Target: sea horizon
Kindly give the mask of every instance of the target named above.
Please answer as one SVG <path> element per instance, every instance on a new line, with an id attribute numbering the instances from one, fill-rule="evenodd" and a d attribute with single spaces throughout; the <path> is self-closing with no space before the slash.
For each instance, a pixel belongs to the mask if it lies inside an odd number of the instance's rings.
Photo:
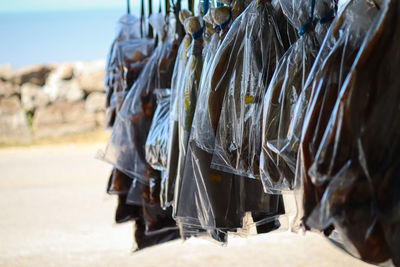
<path id="1" fill-rule="evenodd" d="M 100 8 L 98 9 L 84 9 L 33 11 L 9 12 L 0 12 L 0 35 L 3 39 L 0 43 L 0 65 L 11 65 L 15 68 L 23 67 L 29 65 L 52 64 L 71 62 L 105 60 L 107 56 L 108 51 L 117 31 L 117 20 L 127 12 L 120 8 Z M 131 9 L 133 14 L 139 12 L 135 7 Z"/>

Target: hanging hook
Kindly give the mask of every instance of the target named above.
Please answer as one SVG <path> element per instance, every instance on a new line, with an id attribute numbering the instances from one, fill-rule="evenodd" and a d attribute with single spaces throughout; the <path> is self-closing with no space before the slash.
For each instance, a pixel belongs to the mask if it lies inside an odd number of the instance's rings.
<path id="1" fill-rule="evenodd" d="M 130 14 L 130 0 L 127 0 L 127 14 Z"/>

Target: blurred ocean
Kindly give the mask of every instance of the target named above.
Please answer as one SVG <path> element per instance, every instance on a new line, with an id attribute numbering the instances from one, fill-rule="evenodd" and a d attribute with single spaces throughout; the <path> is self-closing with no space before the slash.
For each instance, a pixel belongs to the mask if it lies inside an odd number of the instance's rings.
<path id="1" fill-rule="evenodd" d="M 107 10 L 83 10 L 55 11 L 20 13 L 0 13 L 0 64 L 11 64 L 16 67 L 32 64 L 77 61 L 95 60 L 105 58 L 116 31 L 117 20 L 124 14 L 125 10 L 119 9 L 109 9 Z M 133 10 L 134 15 L 138 10 Z"/>

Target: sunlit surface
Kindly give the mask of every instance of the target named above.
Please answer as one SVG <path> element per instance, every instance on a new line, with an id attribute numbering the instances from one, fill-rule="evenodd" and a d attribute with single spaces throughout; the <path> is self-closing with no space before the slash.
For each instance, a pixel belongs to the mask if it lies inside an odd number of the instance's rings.
<path id="1" fill-rule="evenodd" d="M 288 233 L 275 233 L 245 238 L 230 238 L 228 247 L 222 247 L 214 243 L 199 239 L 192 239 L 185 242 L 178 240 L 131 254 L 131 248 L 133 247 L 132 224 L 115 225 L 113 221 L 116 198 L 106 195 L 105 188 L 109 172 L 110 166 L 93 158 L 96 152 L 103 144 L 98 145 L 62 146 L 27 148 L 2 148 L 0 152 L 0 266 L 7 266 L 211 266 L 354 266 L 368 266 L 363 263 L 345 254 L 318 235 L 314 234 L 299 236 Z"/>

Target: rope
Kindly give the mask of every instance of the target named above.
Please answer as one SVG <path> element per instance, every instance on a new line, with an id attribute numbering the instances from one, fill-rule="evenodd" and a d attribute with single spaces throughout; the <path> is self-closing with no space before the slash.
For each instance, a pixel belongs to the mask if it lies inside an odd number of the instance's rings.
<path id="1" fill-rule="evenodd" d="M 209 0 L 204 0 L 203 5 L 203 15 L 204 17 L 207 13 L 209 9 Z"/>
<path id="2" fill-rule="evenodd" d="M 193 34 L 192 37 L 194 40 L 198 40 L 196 39 L 201 38 L 203 33 L 204 27 L 202 27 L 199 31 Z"/>
<path id="3" fill-rule="evenodd" d="M 324 24 L 328 22 L 334 18 L 336 14 L 338 7 L 337 3 L 335 1 L 335 7 L 332 9 L 331 10 L 328 14 L 328 15 L 320 19 L 319 18 L 319 23 L 322 24 Z"/>
<path id="4" fill-rule="evenodd" d="M 304 24 L 300 30 L 298 32 L 299 35 L 301 36 L 309 30 L 313 25 L 314 18 L 315 0 L 312 0 L 311 4 L 311 8 L 310 17 L 306 24 Z"/>
<path id="5" fill-rule="evenodd" d="M 127 0 L 127 14 L 130 14 L 131 13 L 130 8 L 130 0 Z"/>

